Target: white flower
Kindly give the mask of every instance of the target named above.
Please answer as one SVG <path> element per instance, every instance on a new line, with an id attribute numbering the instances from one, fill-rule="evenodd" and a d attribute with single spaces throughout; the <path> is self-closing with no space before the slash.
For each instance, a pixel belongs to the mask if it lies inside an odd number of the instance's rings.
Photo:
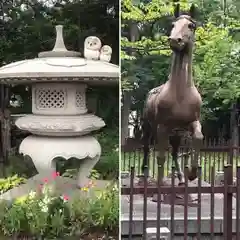
<path id="1" fill-rule="evenodd" d="M 47 213 L 48 211 L 48 207 L 47 206 L 43 206 L 41 209 L 41 211 Z"/>
<path id="2" fill-rule="evenodd" d="M 41 211 L 44 212 L 48 212 L 48 205 L 47 204 L 43 202 L 39 202 L 39 206 L 41 207 Z"/>
<path id="3" fill-rule="evenodd" d="M 32 199 L 34 199 L 36 196 L 36 192 L 32 191 L 29 193 L 29 198 Z"/>
<path id="4" fill-rule="evenodd" d="M 50 200 L 49 196 L 45 195 L 42 201 L 43 201 L 44 204 L 47 204 L 51 202 L 51 198 Z"/>
<path id="5" fill-rule="evenodd" d="M 42 193 L 45 195 L 49 195 L 52 191 L 53 193 L 54 188 L 53 187 L 48 185 L 49 186 L 44 185 L 46 186 L 43 186 Z"/>

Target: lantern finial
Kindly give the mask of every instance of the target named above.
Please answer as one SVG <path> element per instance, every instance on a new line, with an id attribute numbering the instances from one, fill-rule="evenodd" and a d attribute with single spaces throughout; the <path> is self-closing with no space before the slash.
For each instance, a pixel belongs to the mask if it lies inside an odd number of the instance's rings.
<path id="1" fill-rule="evenodd" d="M 68 51 L 64 43 L 63 34 L 63 26 L 61 25 L 56 25 L 55 30 L 56 28 L 56 38 L 55 45 L 52 51 L 40 52 L 38 55 L 39 58 L 52 57 L 77 57 L 81 55 L 79 52 L 72 51 Z"/>
<path id="2" fill-rule="evenodd" d="M 67 51 L 67 50 L 64 43 L 63 36 L 63 27 L 62 25 L 58 25 L 55 27 L 56 31 L 56 38 L 55 45 L 53 49 L 53 51 Z"/>

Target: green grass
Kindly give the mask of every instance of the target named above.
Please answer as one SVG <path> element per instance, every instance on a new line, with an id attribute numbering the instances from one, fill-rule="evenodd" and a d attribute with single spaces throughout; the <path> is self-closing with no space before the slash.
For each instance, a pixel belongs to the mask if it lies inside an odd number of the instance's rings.
<path id="1" fill-rule="evenodd" d="M 201 160 L 202 174 L 202 179 L 206 181 L 210 182 L 210 177 L 211 167 L 215 166 L 215 171 L 224 171 L 224 165 L 229 164 L 229 153 L 225 152 L 201 152 L 199 156 L 199 164 Z M 140 151 L 134 151 L 136 152 L 131 152 L 123 153 L 122 151 L 121 158 L 121 171 L 129 171 L 132 166 L 135 166 L 136 175 L 141 174 L 141 168 L 143 157 L 143 153 Z M 150 174 L 153 178 L 157 176 L 157 165 L 156 154 L 151 150 L 150 157 L 150 167 L 149 165 Z M 165 176 L 170 175 L 172 168 L 172 158 L 170 153 L 166 152 L 166 160 L 164 168 L 164 172 Z M 234 176 L 236 173 L 236 166 L 240 166 L 240 156 L 233 157 L 233 166 Z M 181 158 L 181 166 L 184 171 L 184 166 L 188 165 L 191 161 L 191 155 L 188 162 L 184 163 L 184 157 Z"/>

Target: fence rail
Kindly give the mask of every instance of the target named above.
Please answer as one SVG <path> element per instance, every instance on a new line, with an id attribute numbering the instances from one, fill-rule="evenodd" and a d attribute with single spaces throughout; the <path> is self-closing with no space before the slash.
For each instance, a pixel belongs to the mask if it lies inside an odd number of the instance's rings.
<path id="1" fill-rule="evenodd" d="M 199 157 L 199 165 L 202 166 L 202 179 L 205 181 L 210 182 L 210 174 L 211 166 L 214 165 L 217 172 L 223 172 L 224 166 L 226 164 L 232 164 L 235 172 L 237 167 L 240 163 L 240 155 L 238 154 L 240 151 L 240 146 L 231 146 L 229 142 L 221 140 L 218 141 L 213 139 L 204 142 L 200 150 Z M 132 140 L 129 145 L 122 146 L 121 165 L 121 170 L 125 172 L 126 171 L 130 171 L 131 166 L 135 166 L 135 170 L 136 174 L 141 175 L 141 168 L 143 157 L 143 153 L 142 146 Z M 191 144 L 185 141 L 179 148 L 179 153 L 178 157 L 180 160 L 182 169 L 191 162 L 193 155 L 193 149 L 191 148 Z M 149 169 L 151 177 L 156 178 L 157 172 L 156 150 L 153 145 L 150 151 L 149 162 Z M 172 164 L 174 164 L 172 161 L 171 150 L 170 146 L 166 149 L 165 176 L 171 176 Z M 230 152 L 235 152 L 234 156 L 230 157 Z"/>

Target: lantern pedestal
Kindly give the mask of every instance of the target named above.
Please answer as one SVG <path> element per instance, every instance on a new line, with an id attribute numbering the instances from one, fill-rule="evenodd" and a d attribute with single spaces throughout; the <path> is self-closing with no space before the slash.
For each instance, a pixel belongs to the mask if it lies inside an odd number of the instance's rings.
<path id="1" fill-rule="evenodd" d="M 32 158 L 32 160 L 38 172 L 42 175 L 50 176 L 53 171 L 56 171 L 56 164 L 55 159 L 59 157 L 63 158 L 66 160 L 73 158 L 79 159 L 80 163 L 80 166 L 78 174 L 78 186 L 83 187 L 88 181 L 88 177 L 92 169 L 98 161 L 100 157 L 101 153 L 101 148 L 99 142 L 95 138 L 91 136 L 73 137 L 51 137 L 37 136 L 31 135 L 33 136 L 29 136 L 22 141 L 19 148 L 19 152 Z"/>

